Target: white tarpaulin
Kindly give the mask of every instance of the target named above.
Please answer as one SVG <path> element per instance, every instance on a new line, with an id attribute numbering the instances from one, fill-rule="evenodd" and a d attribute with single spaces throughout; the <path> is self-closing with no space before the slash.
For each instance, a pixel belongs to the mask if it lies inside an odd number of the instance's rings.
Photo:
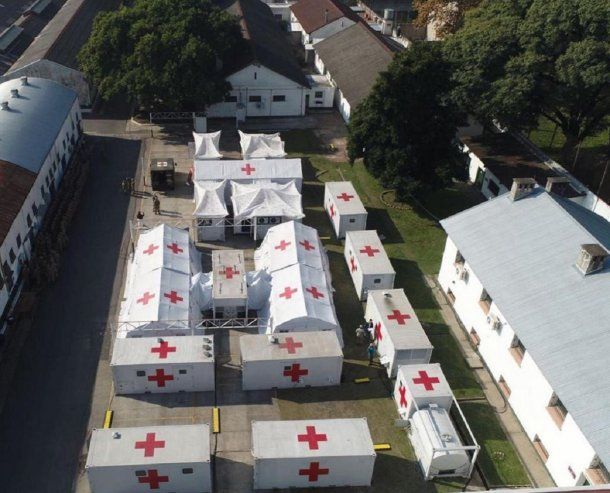
<path id="1" fill-rule="evenodd" d="M 279 133 L 269 134 L 250 134 L 239 131 L 242 154 L 244 159 L 271 158 L 280 158 L 286 156 L 284 148 L 285 144 L 281 139 Z"/>
<path id="2" fill-rule="evenodd" d="M 293 182 L 285 184 L 270 183 L 242 184 L 231 182 L 233 210 L 235 221 L 260 217 L 280 217 L 290 219 L 299 219 L 304 217 L 301 202 L 301 195 Z"/>
<path id="3" fill-rule="evenodd" d="M 216 182 L 196 182 L 194 184 L 194 199 L 195 205 L 194 216 L 205 218 L 222 218 L 228 216 L 225 200 L 225 193 L 226 181 Z"/>
<path id="4" fill-rule="evenodd" d="M 268 301 L 271 290 L 271 277 L 265 270 L 258 270 L 254 271 L 246 272 L 247 289 L 248 295 L 248 306 L 250 309 L 259 310 L 263 308 Z"/>
<path id="5" fill-rule="evenodd" d="M 329 271 L 328 257 L 316 229 L 295 221 L 290 221 L 270 228 L 260 246 L 254 253 L 255 269 L 263 269 L 271 273 L 289 266 L 299 263 L 320 270 Z"/>
<path id="6" fill-rule="evenodd" d="M 188 230 L 175 228 L 162 223 L 151 230 L 140 233 L 134 255 L 134 273 L 136 277 L 163 267 L 189 275 L 200 271 L 200 257 L 190 240 Z"/>
<path id="7" fill-rule="evenodd" d="M 195 159 L 201 159 L 205 160 L 222 158 L 223 157 L 219 150 L 219 144 L 221 132 L 219 131 L 212 133 L 199 133 L 193 132 L 194 142 L 194 155 Z"/>
<path id="8" fill-rule="evenodd" d="M 192 277 L 191 282 L 191 295 L 193 302 L 198 308 L 201 313 L 211 308 L 213 295 L 213 280 L 212 273 L 208 272 L 208 273 L 201 272 Z"/>

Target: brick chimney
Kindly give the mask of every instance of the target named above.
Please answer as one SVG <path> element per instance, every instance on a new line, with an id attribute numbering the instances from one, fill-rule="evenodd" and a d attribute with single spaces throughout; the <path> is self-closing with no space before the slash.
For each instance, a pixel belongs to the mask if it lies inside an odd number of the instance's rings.
<path id="1" fill-rule="evenodd" d="M 536 185 L 536 181 L 532 178 L 514 178 L 512 186 L 510 192 L 510 196 L 511 200 L 516 201 L 521 199 L 531 194 L 534 189 Z"/>

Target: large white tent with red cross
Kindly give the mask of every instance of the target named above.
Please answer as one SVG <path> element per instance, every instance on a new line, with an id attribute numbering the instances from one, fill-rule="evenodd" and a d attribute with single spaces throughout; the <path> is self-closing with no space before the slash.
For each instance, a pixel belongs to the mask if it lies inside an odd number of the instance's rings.
<path id="1" fill-rule="evenodd" d="M 385 366 L 390 377 L 395 377 L 399 366 L 406 364 L 422 364 L 429 363 L 433 348 L 403 289 L 390 289 L 388 290 L 371 290 L 368 294 L 365 316 L 366 320 L 373 319 L 375 342 L 381 364 Z"/>
<path id="2" fill-rule="evenodd" d="M 201 271 L 201 265 L 200 256 L 190 239 L 188 230 L 171 227 L 165 224 L 160 224 L 154 228 L 140 233 L 134 255 L 134 268 L 138 275 L 144 274 L 163 267 L 178 272 L 191 275 Z"/>
<path id="3" fill-rule="evenodd" d="M 210 447 L 210 430 L 207 424 L 156 426 L 125 428 L 93 429 L 85 468 L 92 493 L 133 493 L 139 491 L 156 491 L 181 493 L 212 492 L 212 477 Z"/>
<path id="4" fill-rule="evenodd" d="M 290 421 L 252 421 L 252 452 L 254 460 L 254 489 L 319 487 L 332 486 L 370 486 L 376 457 L 366 418 L 353 419 L 302 420 Z"/>
<path id="5" fill-rule="evenodd" d="M 285 144 L 282 140 L 279 133 L 265 134 L 246 133 L 238 131 L 240 139 L 241 152 L 244 159 L 254 159 L 281 158 L 286 156 L 285 148 Z"/>
<path id="6" fill-rule="evenodd" d="M 391 289 L 394 285 L 395 272 L 378 235 L 375 230 L 365 230 L 361 231 L 350 231 L 346 233 L 344 256 L 358 296 L 361 301 L 365 301 L 369 290 L 378 289 Z"/>
<path id="7" fill-rule="evenodd" d="M 366 230 L 367 212 L 363 204 L 355 190 L 351 182 L 346 181 L 342 182 L 325 182 L 324 207 L 329 217 L 335 233 L 338 239 L 344 238 L 347 231 L 357 231 Z"/>
<path id="8" fill-rule="evenodd" d="M 343 354 L 339 341 L 334 331 L 313 331 L 288 334 L 264 335 L 244 335 L 239 338 L 242 372 L 242 389 L 247 390 L 256 390 L 278 388 L 309 387 L 339 385 L 341 377 Z"/>
<path id="9" fill-rule="evenodd" d="M 410 418 L 417 409 L 433 404 L 449 411 L 453 405 L 454 397 L 450 387 L 438 363 L 431 364 L 399 365 L 393 394 L 400 416 L 404 419 Z"/>

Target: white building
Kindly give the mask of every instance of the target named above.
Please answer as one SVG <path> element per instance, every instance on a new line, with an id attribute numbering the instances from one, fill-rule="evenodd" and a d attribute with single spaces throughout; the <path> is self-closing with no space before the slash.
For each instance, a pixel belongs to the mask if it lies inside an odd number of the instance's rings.
<path id="1" fill-rule="evenodd" d="M 391 289 L 394 285 L 395 272 L 378 235 L 375 230 L 365 230 L 363 231 L 347 231 L 345 239 L 344 257 L 359 299 L 364 302 L 368 295 L 368 290 Z"/>
<path id="2" fill-rule="evenodd" d="M 610 346 L 610 271 L 606 257 L 610 244 L 610 224 L 603 218 L 569 200 L 533 187 L 533 180 L 515 184 L 515 193 L 505 194 L 440 222 L 448 235 L 438 280 L 485 362 L 557 484 L 563 486 L 579 485 L 598 482 L 610 461 L 610 380 L 608 376 L 608 354 Z"/>
<path id="3" fill-rule="evenodd" d="M 78 98 L 75 92 L 49 80 L 23 77 L 0 83 L 0 318 L 7 307 L 12 293 L 16 291 L 23 265 L 30 257 L 35 236 L 41 226 L 45 213 L 55 194 L 81 135 L 81 113 Z"/>
<path id="4" fill-rule="evenodd" d="M 366 229 L 367 212 L 363 204 L 355 190 L 351 182 L 325 182 L 324 207 L 328 215 L 336 235 L 340 239 L 344 238 L 347 231 L 360 231 Z"/>

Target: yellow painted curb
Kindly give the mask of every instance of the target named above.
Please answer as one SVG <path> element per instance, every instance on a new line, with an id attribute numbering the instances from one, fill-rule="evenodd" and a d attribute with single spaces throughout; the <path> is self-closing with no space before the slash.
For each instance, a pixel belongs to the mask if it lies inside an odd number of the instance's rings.
<path id="1" fill-rule="evenodd" d="M 376 451 L 380 451 L 391 450 L 391 445 L 388 443 L 383 443 L 381 444 L 375 444 L 374 446 L 374 450 Z"/>
<path id="2" fill-rule="evenodd" d="M 366 377 L 364 378 L 362 378 L 354 379 L 354 383 L 360 384 L 361 383 L 366 383 L 370 382 L 370 378 Z"/>
<path id="3" fill-rule="evenodd" d="M 113 411 L 111 410 L 107 410 L 105 413 L 105 415 L 103 427 L 104 429 L 111 428 L 113 416 Z"/>
<path id="4" fill-rule="evenodd" d="M 212 425 L 212 429 L 213 433 L 220 433 L 220 412 L 219 408 L 215 407 L 213 410 Z"/>

